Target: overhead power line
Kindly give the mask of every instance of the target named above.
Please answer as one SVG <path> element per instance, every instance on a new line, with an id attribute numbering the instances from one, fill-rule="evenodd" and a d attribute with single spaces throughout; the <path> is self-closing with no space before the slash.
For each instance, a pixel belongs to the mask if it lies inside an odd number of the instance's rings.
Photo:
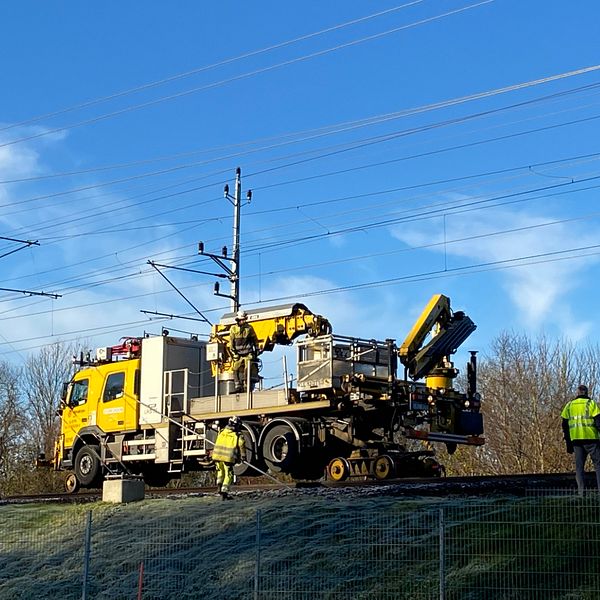
<path id="1" fill-rule="evenodd" d="M 501 195 L 488 198 L 470 200 L 454 208 L 445 206 L 423 211 L 419 213 L 383 219 L 369 223 L 362 223 L 324 233 L 303 236 L 297 238 L 258 244 L 250 247 L 246 246 L 246 252 L 258 252 L 304 242 L 312 241 L 338 235 L 363 231 L 370 229 L 383 227 L 430 218 L 444 214 L 454 214 L 466 212 L 467 207 L 471 209 L 487 205 L 494 201 L 518 198 L 537 192 L 545 192 L 536 198 L 544 198 L 554 194 L 545 193 L 555 189 L 600 179 L 600 175 L 573 181 L 565 182 Z M 501 204 L 494 204 L 493 208 Z M 525 201 L 531 199 L 526 197 Z"/>
<path id="2" fill-rule="evenodd" d="M 460 267 L 425 272 L 421 274 L 409 275 L 345 286 L 340 286 L 323 290 L 303 293 L 287 296 L 272 298 L 259 302 L 249 302 L 250 305 L 278 302 L 298 298 L 312 297 L 342 292 L 377 288 L 402 283 L 412 283 L 444 277 L 510 268 L 533 266 L 553 262 L 583 258 L 600 255 L 600 244 L 579 247 L 557 251 L 552 251 L 507 259 L 474 264 Z M 582 252 L 589 250 L 595 250 L 582 255 L 568 256 L 563 255 L 572 252 Z M 521 261 L 530 261 L 525 264 Z"/>
<path id="3" fill-rule="evenodd" d="M 41 296 L 48 297 L 56 299 L 62 297 L 60 294 L 34 291 L 18 289 L 6 288 L 0 287 L 0 291 L 13 293 L 20 294 L 27 296 Z"/>
<path id="4" fill-rule="evenodd" d="M 448 147 L 422 153 L 361 165 L 340 170 L 327 172 L 301 178 L 278 182 L 265 186 L 255 187 L 255 189 L 264 189 L 343 173 L 380 166 L 406 160 L 438 154 L 444 152 L 507 139 L 532 133 L 536 133 L 560 127 L 568 126 L 594 120 L 600 117 L 599 115 L 538 128 L 527 130 L 506 135 Z M 179 196 L 211 187 L 215 183 L 211 183 L 194 187 L 131 204 L 124 205 L 124 201 L 150 195 L 152 191 L 136 195 L 103 205 L 102 209 L 93 213 L 87 212 L 66 221 L 58 218 L 52 222 L 44 221 L 44 227 L 35 231 L 39 232 L 57 226 L 62 226 L 76 222 L 81 222 L 99 216 L 109 211 L 114 214 L 113 205 L 118 205 L 117 211 L 125 211 L 135 207 L 171 197 Z M 151 215 L 144 216 L 142 220 L 146 220 L 174 212 L 184 210 L 192 205 L 186 205 Z M 27 200 L 22 200 L 21 203 L 29 202 L 56 195 L 61 195 L 65 193 L 71 193 L 78 190 L 71 190 L 50 195 L 42 196 Z M 182 184 L 178 183 L 160 188 L 156 191 L 171 189 Z M 296 163 L 288 163 L 275 168 L 284 168 Z M 553 95 L 527 102 L 532 102 L 553 97 Z M 210 174 L 197 178 L 188 181 L 208 178 Z M 21 212 L 29 209 L 23 209 L 6 214 L 13 214 Z M 27 229 L 31 230 L 36 225 L 30 225 Z M 503 110 L 509 107 L 503 107 L 495 110 Z M 328 154 L 322 154 L 315 158 L 326 156 Z M 362 142 L 352 147 L 360 147 Z M 249 175 L 257 175 L 256 172 Z M 86 186 L 86 189 L 94 186 Z M 76 236 L 85 234 L 74 234 Z M 517 104 L 511 106 L 521 106 Z M 195 202 L 193 206 L 198 206 Z"/>
<path id="5" fill-rule="evenodd" d="M 301 206 L 306 208 L 314 206 L 319 206 L 354 199 L 358 199 L 372 196 L 416 189 L 448 183 L 479 178 L 493 175 L 510 173 L 524 170 L 528 173 L 534 169 L 561 164 L 573 165 L 580 161 L 599 158 L 600 153 L 592 153 L 583 155 L 572 156 L 554 160 L 522 165 L 505 169 L 482 172 L 448 179 L 428 181 L 413 185 L 375 191 L 362 194 L 338 197 L 314 202 L 303 203 Z M 259 215 L 267 213 L 295 210 L 299 207 L 294 205 L 280 208 L 270 208 L 264 211 L 255 211 L 253 215 Z M 110 253 L 99 257 L 90 258 L 70 266 L 80 265 L 93 262 L 114 255 Z M 76 281 L 87 275 L 83 274 L 66 280 L 56 281 L 51 284 L 56 287 L 72 281 Z M 124 263 L 123 268 L 137 264 L 140 258 L 129 259 Z M 91 235 L 93 232 L 85 232 L 62 237 L 59 239 L 69 239 L 83 235 Z M 464 191 L 464 188 L 449 188 L 438 193 L 447 193 L 459 191 Z M 60 269 L 55 268 L 44 271 L 41 275 L 49 273 Z M 114 267 L 110 266 L 102 271 L 114 272 Z M 291 240 L 290 244 L 302 243 L 302 240 Z M 226 215 L 214 217 L 218 219 L 227 219 Z M 181 246 L 170 251 L 186 248 Z M 98 270 L 94 270 L 94 275 L 98 274 Z"/>
<path id="6" fill-rule="evenodd" d="M 1 180 L 0 184 L 22 183 L 48 179 L 74 176 L 112 170 L 123 169 L 200 154 L 209 154 L 219 151 L 249 146 L 247 150 L 181 165 L 170 170 L 163 170 L 144 173 L 145 177 L 168 172 L 182 168 L 189 168 L 212 163 L 223 160 L 231 160 L 249 154 L 271 150 L 284 146 L 295 144 L 350 131 L 383 123 L 420 113 L 424 110 L 431 110 L 430 105 L 426 105 L 421 107 L 388 113 L 384 113 L 360 119 L 293 132 L 209 148 L 204 148 L 145 159 L 107 165 L 102 165 L 74 171 L 57 172 L 40 175 Z M 480 113 L 481 115 L 490 114 L 499 111 L 578 93 L 599 87 L 600 82 L 577 87 L 513 105 Z M 263 144 L 257 148 L 255 144 Z M 445 108 L 441 105 L 437 108 Z"/>
<path id="7" fill-rule="evenodd" d="M 20 246 L 11 250 L 7 251 L 0 255 L 0 259 L 10 255 L 15 253 L 21 250 L 35 245 L 39 246 L 39 241 L 34 241 L 17 239 L 3 236 L 0 236 L 0 240 L 6 241 L 14 243 L 20 244 Z"/>
<path id="8" fill-rule="evenodd" d="M 494 142 L 507 140 L 535 133 L 539 133 L 573 125 L 580 124 L 600 119 L 600 115 L 593 115 L 593 116 L 513 133 L 456 145 L 446 147 L 378 162 L 365 164 L 329 172 L 304 177 L 295 179 L 290 179 L 261 186 L 255 186 L 254 190 L 262 190 L 294 184 L 322 178 L 332 176 L 383 166 L 409 160 L 442 154 L 446 152 L 465 149 Z M 313 159 L 306 159 L 308 160 L 282 165 L 278 168 L 283 168 L 302 163 Z M 252 177 L 264 172 L 248 173 L 247 177 Z"/>
<path id="9" fill-rule="evenodd" d="M 122 97 L 140 92 L 195 75 L 248 58 L 256 56 L 292 45 L 296 43 L 339 30 L 347 27 L 365 22 L 421 3 L 426 0 L 413 0 L 413 1 L 348 21 L 266 47 L 248 52 L 207 65 L 199 67 L 161 79 L 148 82 L 145 84 L 93 99 L 68 107 L 34 117 L 15 123 L 0 128 L 0 132 L 28 125 L 57 116 L 92 106 Z"/>
<path id="10" fill-rule="evenodd" d="M 556 225 L 561 223 L 568 222 L 575 220 L 579 220 L 591 216 L 598 216 L 594 213 L 576 218 L 572 218 L 561 220 L 555 220 L 551 222 L 543 224 L 536 224 L 528 226 L 506 230 L 486 233 L 478 235 L 474 233 L 469 239 L 480 239 L 492 236 L 526 231 L 544 226 Z M 11 317 L 0 317 L 0 321 L 10 318 L 21 318 L 41 315 L 50 312 L 61 312 L 105 304 L 104 299 L 97 302 L 63 308 L 50 311 L 45 310 L 34 313 L 24 314 Z M 423 249 L 438 246 L 442 244 L 446 244 L 457 243 L 465 240 L 465 238 L 460 238 L 453 240 L 446 240 L 445 242 L 428 244 L 407 248 L 403 248 L 401 252 Z M 436 215 L 426 215 L 418 214 L 403 218 L 403 223 L 431 218 Z M 152 295 L 151 293 L 146 293 L 115 299 L 115 301 L 122 302 L 127 300 L 131 300 L 135 298 L 140 298 Z M 457 207 L 458 212 L 477 210 L 482 207 L 470 207 L 464 205 Z M 351 258 L 351 260 L 358 260 L 381 255 L 378 253 L 374 253 L 364 256 Z M 282 271 L 273 271 L 269 273 L 255 274 L 248 277 L 261 277 L 270 274 L 275 274 Z M 197 289 L 200 285 L 196 283 L 189 286 L 184 286 L 180 289 Z M 583 190 L 569 190 L 567 191 L 555 192 L 555 195 L 577 192 Z M 324 266 L 330 263 L 324 262 L 313 265 L 302 267 L 303 268 Z M 513 199 L 505 203 L 514 202 L 522 202 L 529 199 L 522 199 L 515 200 Z M 77 291 L 83 291 L 95 286 L 92 285 L 87 288 L 81 286 Z M 358 228 L 353 228 L 356 230 L 368 229 L 369 227 L 365 225 L 362 229 Z M 547 194 L 535 198 L 545 198 L 549 196 Z M 3 311 L 2 314 L 3 315 L 13 311 Z M 379 223 L 376 223 L 375 226 L 383 226 Z M 289 271 L 287 267 L 283 272 Z M 471 204 L 477 204 L 480 202 L 475 202 Z M 102 283 L 111 282 L 109 280 Z M 199 284 L 207 286 L 209 284 Z M 162 294 L 166 292 L 158 292 Z M 600 186 L 593 186 L 597 188 Z"/>
<path id="11" fill-rule="evenodd" d="M 116 116 L 203 91 L 216 88 L 231 83 L 321 56 L 346 48 L 370 41 L 421 25 L 425 24 L 473 9 L 493 2 L 496 0 L 483 0 L 476 3 L 398 27 L 322 50 L 291 59 L 218 81 L 172 94 L 127 107 L 84 120 L 15 139 L 0 144 L 0 148 L 35 139 L 102 121 Z"/>
<path id="12" fill-rule="evenodd" d="M 451 277 L 461 276 L 490 271 L 517 268 L 525 268 L 548 263 L 582 259 L 600 255 L 600 244 L 595 244 L 558 251 L 553 251 L 506 259 L 473 264 L 449 269 L 428 271 L 421 273 L 362 283 L 353 285 L 333 287 L 328 289 L 270 298 L 260 301 L 246 303 L 250 306 L 256 306 L 297 299 L 368 289 L 413 283 Z M 10 340 L 10 344 L 22 343 L 44 339 L 55 339 L 63 336 L 95 332 L 100 333 L 107 333 L 123 331 L 123 327 L 148 323 L 148 321 L 134 321 L 120 326 L 113 324 L 102 327 L 91 328 L 66 332 L 44 336 L 38 336 L 16 340 Z M 205 313 L 221 311 L 227 311 L 226 307 L 206 309 Z M 570 256 L 564 256 L 570 252 L 584 252 L 586 253 Z M 22 351 L 34 349 L 38 346 L 19 349 Z"/>
<path id="13" fill-rule="evenodd" d="M 327 147 L 319 154 L 273 167 L 249 173 L 249 177 L 287 168 L 369 146 L 401 137 L 459 123 L 504 111 L 565 96 L 574 93 L 599 87 L 600 83 L 594 83 L 522 102 L 416 128 L 400 130 L 379 136 Z M 456 149 L 461 149 L 484 143 L 503 140 L 518 136 L 586 122 L 598 118 L 594 116 L 583 119 L 575 120 L 489 139 L 388 160 L 310 176 L 277 182 L 254 188 L 264 189 L 301 182 L 394 163 L 399 161 L 425 157 Z M 110 186 L 150 177 L 159 176 L 184 169 L 205 165 L 232 157 L 223 156 L 203 161 L 195 162 L 150 172 L 50 193 L 3 204 L 0 208 L 5 208 L 18 203 L 21 209 L 6 214 L 10 216 L 31 210 L 22 206 L 39 201 Z M 222 184 L 222 180 L 199 186 L 195 186 L 173 194 L 180 195 Z M 223 169 L 187 180 L 189 182 L 205 179 L 227 173 L 230 169 Z M 319 151 L 314 149 L 268 160 L 268 162 L 312 154 Z M 184 181 L 155 190 L 159 191 L 185 185 Z M 274 147 L 269 146 L 251 150 L 246 153 L 260 152 Z M 106 205 L 107 211 L 114 204 L 122 205 L 122 199 Z M 152 191 L 128 198 L 129 199 L 151 194 Z M 333 130 L 328 133 L 334 134 L 340 130 Z M 160 196 L 161 199 L 170 196 Z M 456 99 L 448 102 L 454 103 Z M 146 202 L 156 201 L 152 199 Z"/>

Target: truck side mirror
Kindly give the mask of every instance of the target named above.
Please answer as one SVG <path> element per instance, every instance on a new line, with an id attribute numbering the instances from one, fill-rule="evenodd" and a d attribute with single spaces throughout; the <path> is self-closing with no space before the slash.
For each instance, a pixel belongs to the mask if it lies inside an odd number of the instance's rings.
<path id="1" fill-rule="evenodd" d="M 64 402 L 66 402 L 68 391 L 69 384 L 68 382 L 64 382 L 62 386 L 61 396 L 61 400 Z"/>

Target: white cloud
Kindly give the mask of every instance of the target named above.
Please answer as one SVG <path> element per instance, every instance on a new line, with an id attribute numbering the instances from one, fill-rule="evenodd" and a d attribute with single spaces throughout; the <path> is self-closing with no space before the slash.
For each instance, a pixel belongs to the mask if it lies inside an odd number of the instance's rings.
<path id="1" fill-rule="evenodd" d="M 325 296 L 314 296 L 303 299 L 302 295 L 309 292 L 335 288 L 340 284 L 324 278 L 312 276 L 288 276 L 273 280 L 261 290 L 261 299 L 291 298 L 287 300 L 276 300 L 269 304 L 282 304 L 299 302 L 305 304 L 314 313 L 323 315 L 331 322 L 337 331 L 336 324 L 340 324 L 354 320 L 362 308 L 350 300 L 347 294 L 339 293 Z M 248 291 L 247 298 L 257 298 L 258 294 Z"/>
<path id="2" fill-rule="evenodd" d="M 31 148 L 20 146 L 6 146 L 0 148 L 0 179 L 5 180 L 16 179 L 31 176 L 39 173 L 40 169 L 39 160 L 39 154 Z"/>
<path id="3" fill-rule="evenodd" d="M 40 161 L 40 154 L 37 148 L 40 144 L 51 145 L 66 138 L 66 132 L 55 132 L 33 140 L 25 141 L 0 147 L 0 179 L 4 180 L 24 178 L 43 174 L 47 171 Z M 29 127 L 16 127 L 8 132 L 0 134 L 0 144 L 45 133 L 49 130 L 39 126 L 31 126 Z M 0 128 L 5 128 L 11 124 L 0 123 Z"/>
<path id="4" fill-rule="evenodd" d="M 41 246 L 18 251 L 2 260 L 4 287 L 29 290 L 61 293 L 72 284 L 91 283 L 124 274 L 120 269 L 124 262 L 134 261 L 125 272 L 134 272 L 147 269 L 146 260 L 181 244 L 174 238 L 163 240 L 156 246 L 156 232 L 149 228 L 132 236 L 121 232 L 99 236 L 85 235 L 54 242 L 54 236 L 76 235 L 91 229 L 116 225 L 122 230 L 143 211 L 136 208 L 121 213 L 116 211 L 106 213 L 87 222 L 69 221 L 79 215 L 105 208 L 108 202 L 118 203 L 120 194 L 93 190 L 73 196 L 67 196 L 5 209 L 0 219 L 4 236 L 41 240 Z M 157 275 L 119 281 L 65 295 L 58 299 L 19 296 L 3 293 L 0 305 L 0 360 L 18 360 L 27 354 L 29 349 L 61 339 L 89 338 L 94 346 L 114 345 L 122 335 L 140 335 L 146 330 L 159 332 L 162 324 L 169 325 L 169 321 L 151 322 L 139 309 L 153 309 L 170 314 L 180 314 L 191 310 Z M 53 134 L 41 139 L 0 148 L 0 179 L 14 179 L 30 177 L 47 173 L 42 149 L 49 144 L 55 146 L 65 135 Z M 36 183 L 0 186 L 0 205 L 55 191 L 44 179 Z M 19 129 L 11 138 L 39 133 L 41 128 Z M 158 237 L 175 232 L 175 228 L 160 228 Z M 197 285 L 193 293 L 206 292 L 206 301 L 213 302 L 208 290 L 199 290 Z M 63 182 L 58 189 L 77 186 Z M 32 208 L 24 212 L 9 214 L 22 208 Z M 52 226 L 55 219 L 65 224 Z M 111 329 L 111 333 L 105 334 L 102 328 Z"/>
<path id="5" fill-rule="evenodd" d="M 326 317 L 332 325 L 334 333 L 347 336 L 369 339 L 403 338 L 412 326 L 414 321 L 420 314 L 429 298 L 420 294 L 413 300 L 410 291 L 406 293 L 386 287 L 371 289 L 358 293 L 341 291 L 333 294 L 310 296 L 303 299 L 302 294 L 314 291 L 333 289 L 344 284 L 340 281 L 312 276 L 289 276 L 274 280 L 260 293 L 263 301 L 272 298 L 289 297 L 289 300 L 275 301 L 268 304 L 281 304 L 299 302 L 305 304 L 312 312 Z M 246 298 L 258 298 L 255 292 L 247 291 Z M 364 280 L 371 280 L 375 277 L 371 273 L 371 277 L 360 277 Z"/>
<path id="6" fill-rule="evenodd" d="M 491 211 L 472 212 L 466 215 L 448 216 L 446 220 L 447 241 L 460 238 L 460 242 L 443 244 L 443 225 L 436 226 L 430 221 L 415 225 L 393 228 L 392 233 L 394 237 L 411 246 L 439 243 L 430 250 L 438 253 L 446 253 L 450 267 L 459 260 L 461 265 L 482 264 L 544 254 L 595 243 L 595 238 L 588 234 L 582 225 L 560 223 L 550 226 L 538 227 L 542 224 L 553 221 L 552 217 L 499 209 Z M 580 337 L 589 329 L 589 323 L 579 323 L 577 327 L 569 326 L 568 311 L 568 295 L 579 285 L 578 276 L 597 258 L 549 262 L 499 270 L 498 275 L 521 320 L 528 326 L 535 328 L 562 312 L 565 316 L 561 324 L 570 330 L 573 336 Z M 491 235 L 495 232 L 518 229 L 522 230 L 507 234 Z"/>
<path id="7" fill-rule="evenodd" d="M 329 242 L 333 248 L 342 248 L 346 246 L 347 244 L 347 236 L 343 235 L 333 235 L 328 238 Z"/>

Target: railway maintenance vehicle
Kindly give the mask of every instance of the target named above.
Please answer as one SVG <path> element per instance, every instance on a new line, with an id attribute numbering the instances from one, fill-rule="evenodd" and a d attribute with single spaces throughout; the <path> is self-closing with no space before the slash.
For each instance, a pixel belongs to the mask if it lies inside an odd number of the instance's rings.
<path id="1" fill-rule="evenodd" d="M 467 366 L 467 390 L 463 393 L 454 388 L 458 371 L 449 359 L 477 326 L 462 312 L 452 312 L 447 296 L 434 295 L 400 347 L 394 340 L 363 339 L 335 334 L 328 320 L 299 303 L 247 311 L 248 321 L 257 334 L 259 355 L 281 345 L 297 344 L 296 378 L 285 375 L 281 388 L 264 389 L 257 369 L 247 369 L 248 379 L 245 393 L 234 392 L 234 363 L 229 337 L 236 313 L 227 313 L 212 328 L 209 341 L 164 335 L 125 338 L 116 346 L 97 349 L 95 356 L 77 360 L 79 369 L 65 386 L 60 410 L 61 428 L 52 462 L 55 469 L 70 471 L 66 479 L 67 491 L 99 486 L 105 477 L 120 474 L 141 475 L 149 485 L 161 486 L 185 472 L 212 469 L 211 451 L 219 429 L 233 414 L 242 418 L 247 459 L 235 467 L 237 475 L 258 475 L 266 470 L 300 479 L 326 477 L 338 481 L 351 477 L 436 476 L 441 468 L 430 448 L 410 449 L 411 440 L 445 443 L 451 453 L 459 443 L 474 446 L 484 444 L 480 397 L 476 388 L 476 357 L 473 351 Z"/>

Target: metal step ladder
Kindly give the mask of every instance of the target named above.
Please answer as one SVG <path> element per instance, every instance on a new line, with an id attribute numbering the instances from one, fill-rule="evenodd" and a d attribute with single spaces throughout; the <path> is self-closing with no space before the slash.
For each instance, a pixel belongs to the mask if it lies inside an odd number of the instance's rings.
<path id="1" fill-rule="evenodd" d="M 173 446 L 169 453 L 169 460 L 168 473 L 183 473 L 185 465 L 185 458 L 184 454 L 185 448 L 185 436 L 183 420 L 184 415 L 187 414 L 188 402 L 188 377 L 189 373 L 187 369 L 171 371 L 165 371 L 164 376 L 164 390 L 166 413 L 169 418 L 169 445 L 173 439 Z"/>

